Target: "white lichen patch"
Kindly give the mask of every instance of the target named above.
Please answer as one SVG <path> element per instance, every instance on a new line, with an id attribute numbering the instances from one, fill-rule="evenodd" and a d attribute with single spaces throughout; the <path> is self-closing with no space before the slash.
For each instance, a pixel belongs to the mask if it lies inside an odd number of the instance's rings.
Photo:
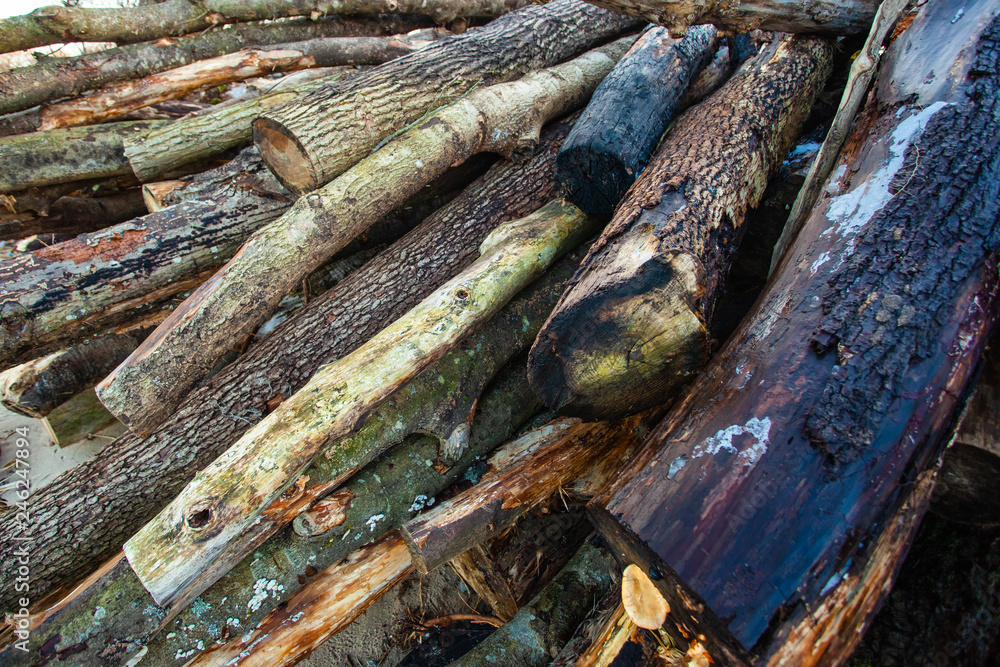
<path id="1" fill-rule="evenodd" d="M 418 494 L 415 498 L 409 510 L 412 513 L 418 512 L 425 508 L 430 507 L 435 503 L 435 497 L 428 498 L 425 494 Z"/>
<path id="2" fill-rule="evenodd" d="M 365 523 L 368 527 L 370 532 L 374 532 L 376 528 L 376 524 L 381 521 L 385 519 L 385 514 L 378 514 L 370 517 Z"/>
<path id="3" fill-rule="evenodd" d="M 99 621 L 106 617 L 106 609 L 102 606 L 96 606 L 93 616 L 95 621 Z"/>
<path id="4" fill-rule="evenodd" d="M 717 431 L 715 435 L 708 437 L 702 445 L 698 445 L 692 452 L 691 459 L 700 458 L 706 455 L 716 455 L 721 452 L 726 451 L 737 455 L 739 459 L 743 461 L 745 467 L 753 466 L 767 450 L 771 421 L 769 417 L 761 419 L 753 417 L 743 425 L 733 425 Z M 747 434 L 753 438 L 749 446 L 741 451 L 733 444 L 733 440 L 737 436 Z"/>
<path id="5" fill-rule="evenodd" d="M 272 595 L 277 598 L 284 591 L 284 587 L 274 579 L 270 580 L 261 578 L 256 581 L 253 588 L 253 594 L 247 605 L 251 612 L 256 612 L 267 598 Z"/>

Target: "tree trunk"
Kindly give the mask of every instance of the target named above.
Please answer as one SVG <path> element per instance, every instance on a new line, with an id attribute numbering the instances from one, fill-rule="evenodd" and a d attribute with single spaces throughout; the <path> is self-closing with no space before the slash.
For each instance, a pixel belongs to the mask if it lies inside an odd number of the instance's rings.
<path id="1" fill-rule="evenodd" d="M 517 613 L 515 617 L 460 659 L 452 663 L 449 667 L 474 667 L 489 665 L 526 667 L 547 665 L 559 652 L 595 603 L 615 584 L 612 562 L 604 553 L 585 543 L 562 571 L 532 600 Z"/>
<path id="2" fill-rule="evenodd" d="M 43 418 L 55 408 L 84 390 L 95 385 L 128 356 L 159 322 L 155 322 L 149 326 L 126 332 L 87 340 L 69 348 L 42 358 L 33 360 L 9 370 L 0 375 L 0 402 L 10 410 L 35 418 Z"/>
<path id="3" fill-rule="evenodd" d="M 477 485 L 407 523 L 401 530 L 418 570 L 426 574 L 472 547 L 502 532 L 530 509 L 607 459 L 620 463 L 628 459 L 655 420 L 646 415 L 627 418 L 616 423 L 598 422 L 583 423 L 574 418 L 562 418 L 528 433 L 497 451 L 489 461 L 490 468 Z M 600 486 L 606 486 L 613 478 L 613 467 L 604 468 Z"/>
<path id="4" fill-rule="evenodd" d="M 483 151 L 509 155 L 533 151 L 543 122 L 577 108 L 628 46 L 621 40 L 558 66 L 530 74 L 519 81 L 475 91 L 460 102 L 438 111 L 434 116 L 376 152 L 324 188 L 298 200 L 283 217 L 253 235 L 217 275 L 162 324 L 156 333 L 98 387 L 98 395 L 112 413 L 137 434 L 147 433 L 169 415 L 191 388 L 201 379 L 233 341 L 256 329 L 294 285 L 382 216 L 450 168 Z M 161 383 L 148 382 L 150 377 L 160 377 Z"/>
<path id="5" fill-rule="evenodd" d="M 321 0 L 270 0 L 266 2 L 249 4 L 238 0 L 210 0 L 195 5 L 186 0 L 172 0 L 138 8 L 98 8 L 53 6 L 40 8 L 26 15 L 0 20 L 0 52 L 18 51 L 44 45 L 76 41 L 132 43 L 202 31 L 224 24 L 301 16 L 319 18 L 331 13 L 349 15 L 391 13 L 427 15 L 442 25 L 459 17 L 491 17 L 498 16 L 523 3 L 516 0 L 362 0 L 328 2 Z"/>
<path id="6" fill-rule="evenodd" d="M 557 180 L 564 188 L 567 199 L 589 214 L 609 216 L 647 164 L 663 133 L 676 114 L 692 80 L 711 59 L 717 45 L 716 30 L 709 25 L 690 28 L 684 40 L 673 40 L 664 28 L 652 27 L 645 32 L 597 88 L 583 115 L 565 142 L 557 159 Z"/>
<path id="7" fill-rule="evenodd" d="M 257 161 L 257 172 L 247 172 L 216 189 L 213 197 L 170 208 L 0 263 L 4 320 L 4 327 L 0 334 L 0 357 L 9 365 L 48 353 L 54 347 L 62 346 L 128 318 L 133 307 L 156 298 L 173 295 L 200 284 L 231 256 L 252 232 L 276 218 L 291 205 L 291 197 Z"/>
<path id="8" fill-rule="evenodd" d="M 47 208 L 44 215 L 30 211 L 0 215 L 0 240 L 22 239 L 35 234 L 52 233 L 67 233 L 77 235 L 121 223 L 146 213 L 141 192 L 137 187 L 111 195 L 94 197 L 88 196 L 62 196 L 52 202 Z M 21 199 L 19 192 L 16 200 Z"/>
<path id="9" fill-rule="evenodd" d="M 592 247 L 576 283 L 564 295 L 537 339 L 529 363 L 529 378 L 545 403 L 561 413 L 589 418 L 611 418 L 659 404 L 689 382 L 708 359 L 710 343 L 708 328 L 716 299 L 744 230 L 745 214 L 759 202 L 769 177 L 776 171 L 808 113 L 829 72 L 834 48 L 829 39 L 812 37 L 779 38 L 708 99 L 679 118 L 598 241 Z"/>
<path id="10" fill-rule="evenodd" d="M 728 4 L 704 2 L 690 3 L 679 0 L 594 0 L 593 4 L 635 16 L 666 27 L 680 38 L 689 26 L 710 23 L 725 33 L 736 34 L 756 29 L 789 33 L 817 33 L 832 36 L 846 35 L 867 32 L 879 4 L 876 0 L 852 0 L 845 2 L 834 0 L 820 0 L 807 5 L 790 0 L 742 0 Z"/>
<path id="11" fill-rule="evenodd" d="M 105 568 L 106 573 L 91 578 L 54 611 L 33 616 L 28 654 L 8 647 L 0 656 L 12 666 L 42 667 L 54 656 L 72 656 L 74 665 L 101 667 L 123 664 L 138 651 L 148 665 L 182 665 L 202 647 L 225 641 L 255 626 L 288 596 L 299 590 L 309 577 L 339 561 L 380 532 L 395 529 L 413 515 L 413 498 L 435 496 L 462 477 L 467 468 L 505 439 L 541 405 L 527 387 L 522 358 L 508 367 L 482 396 L 474 421 L 468 451 L 449 469 L 426 464 L 437 456 L 439 441 L 432 437 L 412 435 L 381 459 L 350 479 L 340 492 L 351 497 L 344 510 L 344 521 L 331 540 L 301 539 L 289 526 L 259 547 L 200 597 L 200 601 L 184 610 L 153 636 L 170 610 L 156 606 L 124 559 Z M 306 473 L 315 486 L 329 479 L 322 456 Z"/>
<path id="12" fill-rule="evenodd" d="M 48 58 L 34 65 L 0 72 L 0 90 L 5 94 L 0 100 L 0 113 L 6 114 L 27 109 L 59 98 L 70 97 L 104 86 L 150 75 L 248 48 L 328 37 L 373 36 L 405 33 L 429 25 L 427 20 L 410 16 L 386 16 L 375 18 L 334 17 L 314 22 L 306 19 L 268 24 L 238 24 L 223 30 L 212 30 L 182 38 L 161 40 L 70 57 Z"/>
<path id="13" fill-rule="evenodd" d="M 350 168 L 393 133 L 421 119 L 428 112 L 462 98 L 474 88 L 509 80 L 534 69 L 551 66 L 637 25 L 635 21 L 587 5 L 577 0 L 556 0 L 548 5 L 523 8 L 482 28 L 441 42 L 417 53 L 358 76 L 345 85 L 319 89 L 287 105 L 264 113 L 254 124 L 254 138 L 266 163 L 292 192 L 303 193 L 319 188 Z M 356 123 L 358 117 L 366 119 L 363 125 Z"/>
<path id="14" fill-rule="evenodd" d="M 251 347 L 247 355 L 194 391 L 150 439 L 125 436 L 108 445 L 101 457 L 75 467 L 32 495 L 28 502 L 33 514 L 30 548 L 32 564 L 30 586 L 37 597 L 62 584 L 72 584 L 92 570 L 95 563 L 112 556 L 131 535 L 174 497 L 189 479 L 265 416 L 273 403 L 301 388 L 323 362 L 348 354 L 474 259 L 478 245 L 499 222 L 527 214 L 552 196 L 555 151 L 570 127 L 562 122 L 545 134 L 538 154 L 524 165 L 499 164 L 451 203 L 331 291 L 311 301 L 304 311 L 271 334 L 269 344 Z M 14 594 L 15 543 L 0 544 L 0 607 L 10 607 Z M 12 535 L 20 532 L 12 514 L 0 515 L 0 528 Z M 86 504 L 89 496 L 102 497 L 101 504 Z"/>
<path id="15" fill-rule="evenodd" d="M 784 643 L 802 632 L 810 612 L 822 609 L 808 653 L 797 654 L 796 665 L 840 664 L 888 587 L 872 584 L 865 608 L 845 607 L 838 584 L 871 566 L 887 570 L 876 545 L 892 538 L 888 530 L 922 472 L 938 458 L 1000 307 L 997 252 L 1000 246 L 1000 78 L 996 66 L 1000 7 L 985 1 L 970 5 L 946 2 L 928 5 L 887 51 L 871 102 L 858 122 L 820 202 L 748 318 L 679 406 L 659 427 L 613 489 L 592 504 L 593 516 L 617 553 L 663 575 L 657 585 L 676 611 L 667 622 L 680 624 L 688 637 L 704 633 L 714 662 L 773 664 Z M 966 150 L 967 137 L 978 137 L 976 152 Z"/>
<path id="16" fill-rule="evenodd" d="M 141 133 L 165 125 L 168 121 L 129 121 L 93 127 L 88 127 L 27 134 L 0 139 L 0 161 L 5 165 L 0 180 L 0 193 L 9 193 L 34 187 L 74 181 L 131 174 L 131 169 L 124 155 L 122 143 L 124 137 Z"/>
<path id="17" fill-rule="evenodd" d="M 501 225 L 481 244 L 482 257 L 406 314 L 349 355 L 320 369 L 303 387 L 205 469 L 164 510 L 126 543 L 124 549 L 132 567 L 159 605 L 170 602 L 204 570 L 208 568 L 229 542 L 240 535 L 295 479 L 325 445 L 356 430 L 363 420 L 406 380 L 436 361 L 556 260 L 586 238 L 592 227 L 578 208 L 551 203 L 530 216 Z"/>

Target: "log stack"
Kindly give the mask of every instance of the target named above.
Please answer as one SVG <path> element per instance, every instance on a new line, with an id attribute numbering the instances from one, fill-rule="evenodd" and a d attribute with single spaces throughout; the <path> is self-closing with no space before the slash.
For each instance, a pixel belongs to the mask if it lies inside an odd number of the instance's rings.
<path id="1" fill-rule="evenodd" d="M 996 526 L 995 353 L 984 356 L 1000 313 L 1000 6 L 991 0 L 898 2 L 684 4 L 670 0 L 557 0 L 536 6 L 515 0 L 257 3 L 169 0 L 130 8 L 50 7 L 0 21 L 0 52 L 91 40 L 113 44 L 0 72 L 0 244 L 0 402 L 26 419 L 48 420 L 83 398 L 101 401 L 94 419 L 119 429 L 99 454 L 42 483 L 46 444 L 18 425 L 0 445 L 0 663 L 7 665 L 293 665 L 355 631 L 398 637 L 376 646 L 357 642 L 337 662 L 479 665 L 844 665 L 886 597 L 929 506 L 946 520 Z M 747 287 L 726 284 L 745 235 L 778 238 L 778 229 L 754 230 L 754 212 L 769 185 L 791 196 L 809 168 L 758 302 L 726 304 L 729 341 L 718 341 L 717 304 Z M 423 605 L 386 616 L 378 599 L 450 568 L 465 586 L 426 591 L 430 601 L 468 590 L 460 605 L 433 617 Z M 844 90 L 835 118 L 812 118 Z M 763 276 L 772 242 L 749 259 Z M 841 46 L 862 44 L 851 67 Z M 438 632 L 439 645 L 406 652 Z M 459 643 L 443 639 L 477 627 Z"/>

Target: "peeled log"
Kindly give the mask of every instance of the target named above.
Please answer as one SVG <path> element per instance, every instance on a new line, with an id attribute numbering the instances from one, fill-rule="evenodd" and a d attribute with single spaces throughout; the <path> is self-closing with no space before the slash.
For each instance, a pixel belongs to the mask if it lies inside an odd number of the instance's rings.
<path id="1" fill-rule="evenodd" d="M 428 112 L 460 99 L 472 89 L 510 80 L 533 70 L 561 62 L 634 26 L 637 22 L 575 0 L 556 0 L 543 6 L 530 6 L 514 12 L 479 29 L 440 41 L 424 50 L 359 75 L 345 85 L 319 89 L 300 100 L 264 113 L 254 124 L 254 138 L 264 160 L 283 184 L 295 193 L 304 193 L 323 186 L 350 168 L 390 135 L 420 119 Z"/>
<path id="2" fill-rule="evenodd" d="M 706 648 L 716 663 L 773 665 L 786 642 L 808 631 L 794 664 L 838 664 L 845 659 L 887 588 L 882 582 L 908 540 L 892 538 L 898 512 L 941 453 L 981 353 L 1000 314 L 998 255 L 1000 248 L 1000 17 L 996 2 L 928 4 L 885 53 L 875 95 L 858 122 L 820 201 L 751 313 L 682 402 L 657 429 L 615 486 L 591 505 L 592 514 L 620 560 L 656 568 L 663 578 L 657 582 L 687 636 L 707 635 Z M 856 604 L 840 585 L 870 568 L 883 571 L 868 584 L 864 604 Z M 878 544 L 895 541 L 888 558 Z M 968 137 L 977 137 L 976 151 L 967 150 Z"/>
<path id="3" fill-rule="evenodd" d="M 41 132 L 0 138 L 0 161 L 4 166 L 0 179 L 0 193 L 9 193 L 33 187 L 80 180 L 124 175 L 133 173 L 123 153 L 123 139 L 164 125 L 169 121 L 125 121 L 99 126 Z"/>
<path id="4" fill-rule="evenodd" d="M 284 216 L 253 235 L 232 260 L 163 323 L 155 334 L 98 387 L 98 395 L 110 411 L 136 434 L 144 434 L 160 423 L 233 343 L 258 327 L 282 298 L 311 271 L 426 184 L 480 152 L 526 155 L 535 149 L 543 123 L 580 106 L 628 47 L 621 39 L 561 65 L 527 75 L 518 81 L 481 89 L 439 111 L 351 169 L 329 185 L 298 200 Z"/>
<path id="5" fill-rule="evenodd" d="M 742 236 L 746 214 L 762 198 L 768 179 L 777 169 L 805 119 L 830 70 L 833 52 L 831 40 L 814 37 L 792 37 L 778 40 L 745 65 L 717 92 L 679 118 L 583 263 L 577 281 L 565 293 L 534 344 L 529 362 L 529 380 L 547 405 L 563 414 L 598 420 L 638 411 L 665 401 L 693 378 L 708 359 L 710 340 L 708 325 L 732 257 Z"/>
<path id="6" fill-rule="evenodd" d="M 806 4 L 792 0 L 740 0 L 728 3 L 719 3 L 684 0 L 591 0 L 596 5 L 635 16 L 669 28 L 679 38 L 689 26 L 700 24 L 712 24 L 727 34 L 737 34 L 756 29 L 789 33 L 815 33 L 833 36 L 847 35 L 866 32 L 880 3 L 876 0 L 820 0 Z"/>
<path id="7" fill-rule="evenodd" d="M 34 493 L 28 502 L 33 512 L 30 550 L 32 591 L 41 596 L 60 584 L 71 585 L 90 572 L 99 561 L 111 557 L 129 537 L 175 496 L 199 469 L 208 464 L 269 412 L 272 405 L 301 388 L 323 363 L 351 352 L 474 259 L 480 242 L 500 222 L 528 214 L 554 195 L 554 154 L 570 127 L 563 121 L 543 134 L 539 152 L 522 166 L 503 161 L 455 199 L 331 291 L 311 300 L 301 313 L 272 333 L 267 345 L 254 346 L 236 362 L 193 392 L 154 434 L 144 440 L 128 434 L 109 444 L 99 457 L 78 466 Z M 5 608 L 16 601 L 15 580 L 18 542 L 0 543 L 0 602 Z M 0 528 L 13 535 L 19 529 L 12 513 L 0 515 Z M 90 504 L 85 500 L 93 494 L 103 502 Z"/>
<path id="8" fill-rule="evenodd" d="M 711 25 L 690 28 L 682 40 L 673 40 L 664 28 L 653 27 L 644 33 L 597 88 L 585 111 L 565 142 L 557 159 L 557 180 L 564 189 L 567 199 L 590 215 L 610 215 L 647 164 L 663 133 L 678 111 L 692 80 L 711 59 L 717 45 L 716 30 Z"/>

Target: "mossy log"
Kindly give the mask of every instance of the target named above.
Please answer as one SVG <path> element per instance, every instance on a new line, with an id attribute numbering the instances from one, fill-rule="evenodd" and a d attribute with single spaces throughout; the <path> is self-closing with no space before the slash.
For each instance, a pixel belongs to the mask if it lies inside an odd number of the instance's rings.
<path id="1" fill-rule="evenodd" d="M 824 34 L 832 37 L 862 33 L 868 30 L 879 4 L 876 0 L 820 0 L 807 5 L 791 0 L 741 0 L 726 4 L 707 2 L 700 0 L 594 0 L 594 4 L 635 16 L 669 28 L 679 37 L 692 25 L 713 24 L 725 33 L 736 34 L 758 29 L 788 33 Z"/>
<path id="2" fill-rule="evenodd" d="M 0 306 L 3 316 L 3 328 L 0 332 L 0 358 L 7 366 L 45 354 L 128 318 L 133 306 L 197 287 L 236 252 L 250 234 L 280 216 L 292 203 L 292 198 L 258 161 L 256 173 L 245 172 L 217 188 L 214 196 L 176 206 L 35 251 L 30 254 L 0 262 Z"/>
<path id="3" fill-rule="evenodd" d="M 571 61 L 530 74 L 517 81 L 481 89 L 439 111 L 319 190 L 299 199 L 285 215 L 253 235 L 230 262 L 165 321 L 153 336 L 98 387 L 98 394 L 109 410 L 137 435 L 147 433 L 163 420 L 233 342 L 257 328 L 279 302 L 301 279 L 387 213 L 451 168 L 482 152 L 528 156 L 537 144 L 542 124 L 580 106 L 628 47 L 626 39 L 601 47 Z"/>
<path id="4" fill-rule="evenodd" d="M 368 17 L 329 17 L 319 21 L 305 19 L 264 24 L 241 24 L 176 39 L 165 39 L 68 57 L 48 58 L 33 65 L 0 72 L 0 90 L 5 94 L 0 100 L 0 113 L 7 114 L 28 109 L 59 98 L 70 97 L 104 86 L 146 76 L 247 48 L 302 41 L 324 37 L 369 36 L 382 36 L 405 33 L 429 25 L 425 18 L 403 15 Z"/>
<path id="5" fill-rule="evenodd" d="M 607 555 L 586 542 L 559 574 L 533 599 L 518 611 L 514 618 L 449 667 L 478 667 L 485 664 L 518 667 L 547 665 L 558 654 L 595 603 L 615 584 L 612 561 Z"/>
<path id="6" fill-rule="evenodd" d="M 533 69 L 552 66 L 637 25 L 635 21 L 575 0 L 556 0 L 543 6 L 528 6 L 492 22 L 484 28 L 445 39 L 424 50 L 357 76 L 344 86 L 323 87 L 285 106 L 265 112 L 254 124 L 254 139 L 265 161 L 283 184 L 296 194 L 318 189 L 350 168 L 399 129 L 421 119 L 428 112 L 461 99 L 474 88 L 513 79 Z"/>
<path id="7" fill-rule="evenodd" d="M 335 0 L 270 0 L 249 4 L 240 0 L 207 0 L 196 5 L 186 0 L 169 0 L 140 7 L 107 8 L 52 6 L 39 8 L 28 14 L 0 20 L 0 52 L 18 51 L 44 45 L 77 41 L 133 43 L 203 31 L 225 24 L 302 16 L 316 19 L 332 14 L 352 15 L 393 13 L 425 15 L 442 24 L 460 17 L 496 17 L 523 3 L 516 0 Z"/>
<path id="8" fill-rule="evenodd" d="M 943 450 L 983 349 L 1000 314 L 998 251 L 1000 242 L 1000 72 L 996 67 L 1000 30 L 1000 6 L 987 2 L 927 4 L 885 53 L 875 90 L 845 147 L 820 201 L 750 314 L 678 407 L 663 421 L 614 487 L 591 504 L 592 514 L 618 557 L 661 573 L 657 586 L 670 602 L 676 637 L 706 635 L 708 653 L 716 663 L 775 665 L 785 645 L 804 636 L 795 664 L 837 664 L 846 659 L 887 589 L 883 579 L 905 547 L 906 538 L 893 539 L 897 513 Z M 841 584 L 862 579 L 875 571 L 864 596 L 851 597 Z M 966 149 L 969 136 L 978 137 L 976 152 Z M 895 541 L 896 546 L 884 553 L 878 545 Z"/>
<path id="9" fill-rule="evenodd" d="M 482 257 L 406 314 L 349 355 L 320 369 L 301 390 L 291 397 L 205 469 L 165 509 L 125 544 L 126 558 L 159 604 L 170 602 L 210 565 L 229 542 L 240 535 L 295 479 L 326 443 L 355 431 L 366 417 L 405 381 L 442 356 L 557 259 L 583 240 L 592 228 L 585 216 L 574 207 L 552 203 L 525 218 L 505 223 L 490 234 L 481 246 Z"/>
<path id="10" fill-rule="evenodd" d="M 334 289 L 310 301 L 303 311 L 273 332 L 267 345 L 256 346 L 191 394 L 153 435 L 143 440 L 128 434 L 109 444 L 100 457 L 77 466 L 33 494 L 29 501 L 34 518 L 29 546 L 32 562 L 30 586 L 38 596 L 60 585 L 72 585 L 103 560 L 111 557 L 131 535 L 172 499 L 197 470 L 204 467 L 268 413 L 273 405 L 301 388 L 324 362 L 350 353 L 475 258 L 479 244 L 498 223 L 527 214 L 553 196 L 555 152 L 570 127 L 563 121 L 544 134 L 539 152 L 525 164 L 500 163 L 454 200 Z M 0 543 L 0 598 L 1 608 L 8 608 L 15 599 L 16 543 Z M 12 535 L 18 529 L 12 514 L 0 515 L 0 525 Z M 84 502 L 92 494 L 103 498 L 99 505 Z"/>
<path id="11" fill-rule="evenodd" d="M 631 185 L 646 166 L 663 133 L 678 111 L 692 80 L 711 59 L 717 45 L 716 30 L 713 26 L 691 27 L 681 41 L 672 39 L 665 28 L 652 27 L 644 33 L 597 88 L 585 111 L 565 142 L 557 159 L 557 180 L 563 188 L 567 199 L 590 215 L 610 215 Z"/>
<path id="12" fill-rule="evenodd" d="M 75 235 L 98 230 L 143 215 L 146 211 L 140 189 L 130 188 L 105 196 L 72 195 L 60 196 L 45 207 L 43 213 L 25 207 L 20 211 L 22 199 L 31 199 L 30 195 L 24 198 L 21 192 L 16 193 L 12 206 L 16 212 L 0 213 L 0 240 L 22 239 L 35 234 L 69 233 Z"/>
<path id="13" fill-rule="evenodd" d="M 139 134 L 164 125 L 169 121 L 124 121 L 105 125 L 34 133 L 0 138 L 0 161 L 5 165 L 0 180 L 0 193 L 10 193 L 38 186 L 123 175 L 131 175 L 132 171 L 123 153 L 123 140 L 126 136 Z"/>
<path id="14" fill-rule="evenodd" d="M 441 443 L 434 437 L 413 434 L 383 457 L 348 480 L 338 493 L 350 499 L 343 508 L 344 520 L 327 539 L 300 538 L 289 525 L 264 543 L 172 620 L 163 623 L 171 609 L 157 606 L 120 554 L 49 611 L 32 616 L 28 653 L 7 647 L 0 657 L 13 667 L 40 667 L 56 656 L 72 656 L 74 664 L 89 667 L 121 666 L 134 656 L 156 665 L 181 666 L 202 648 L 222 642 L 253 627 L 312 576 L 338 562 L 361 545 L 411 518 L 420 500 L 435 497 L 464 474 L 469 466 L 509 436 L 541 406 L 526 384 L 522 357 L 505 369 L 481 397 L 472 425 L 468 451 L 451 467 L 433 466 Z M 321 456 L 305 474 L 312 484 L 303 491 L 332 480 Z"/>
<path id="15" fill-rule="evenodd" d="M 733 255 L 741 239 L 746 215 L 761 199 L 768 180 L 782 162 L 832 67 L 833 44 L 826 38 L 797 36 L 778 39 L 705 101 L 680 116 L 588 255 L 577 281 L 567 290 L 533 347 L 528 376 L 546 404 L 563 414 L 602 420 L 641 410 L 674 396 L 707 363 L 710 345 L 709 322 Z"/>

